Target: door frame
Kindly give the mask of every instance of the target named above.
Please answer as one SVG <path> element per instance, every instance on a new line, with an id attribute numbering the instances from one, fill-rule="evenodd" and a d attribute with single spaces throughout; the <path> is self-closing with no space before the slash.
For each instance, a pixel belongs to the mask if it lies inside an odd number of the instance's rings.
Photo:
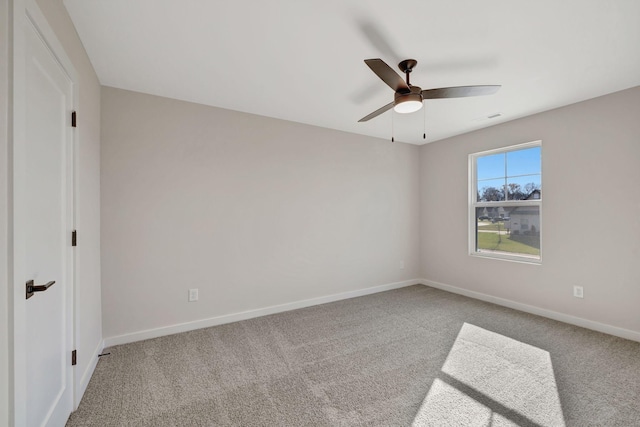
<path id="1" fill-rule="evenodd" d="M 13 7 L 11 20 L 12 50 L 12 80 L 10 84 L 13 92 L 12 104 L 10 108 L 11 137 L 9 142 L 10 194 L 8 206 L 10 235 L 8 255 L 9 281 L 13 285 L 9 287 L 10 322 L 10 358 L 9 362 L 10 374 L 10 422 L 15 425 L 25 425 L 27 412 L 26 355 L 25 325 L 26 315 L 26 302 L 24 291 L 26 279 L 26 255 L 24 207 L 25 179 L 28 168 L 26 162 L 26 70 L 25 66 L 26 42 L 24 35 L 24 26 L 30 22 L 36 30 L 70 80 L 72 95 L 71 104 L 74 111 L 78 104 L 78 75 L 62 45 L 34 0 L 9 0 Z M 67 176 L 66 191 L 67 201 L 67 229 L 75 229 L 77 184 L 76 180 L 78 135 L 76 130 L 68 127 L 71 135 L 68 139 L 66 156 Z M 70 244 L 64 256 L 66 261 L 65 276 L 67 292 L 65 297 L 67 314 L 71 319 L 71 326 L 67 332 L 68 345 L 72 348 L 76 347 L 77 311 L 76 306 L 77 302 L 75 280 L 76 272 L 75 253 Z M 67 387 L 71 388 L 73 405 L 72 410 L 77 408 L 79 398 L 75 387 L 77 374 L 71 366 L 71 360 L 69 355 L 69 369 L 67 377 Z M 69 111 L 68 117 L 69 123 L 71 119 Z"/>

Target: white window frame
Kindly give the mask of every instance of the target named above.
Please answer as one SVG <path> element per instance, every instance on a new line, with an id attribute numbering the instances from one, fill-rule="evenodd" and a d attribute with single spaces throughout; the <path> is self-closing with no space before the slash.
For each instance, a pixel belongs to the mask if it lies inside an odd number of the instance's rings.
<path id="1" fill-rule="evenodd" d="M 476 229 L 477 225 L 476 212 L 476 208 L 536 206 L 539 208 L 540 222 L 540 232 L 543 228 L 542 221 L 542 196 L 538 199 L 524 200 L 481 202 L 477 201 L 477 181 L 476 160 L 480 157 L 493 154 L 505 153 L 535 147 L 542 147 L 542 140 L 529 142 L 470 154 L 468 158 L 469 164 L 469 188 L 468 219 L 469 255 L 475 257 L 495 259 L 511 261 L 532 264 L 542 264 L 542 232 L 540 235 L 540 253 L 539 257 L 535 257 L 523 254 L 521 255 L 492 252 L 481 252 L 476 250 Z M 543 174 L 543 165 L 541 159 L 541 173 L 540 177 L 542 189 Z"/>

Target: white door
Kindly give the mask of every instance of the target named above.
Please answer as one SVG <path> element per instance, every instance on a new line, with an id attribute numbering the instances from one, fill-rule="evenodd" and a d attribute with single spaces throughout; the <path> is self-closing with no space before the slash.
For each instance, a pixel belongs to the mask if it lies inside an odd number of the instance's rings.
<path id="1" fill-rule="evenodd" d="M 25 283 L 26 416 L 27 426 L 63 426 L 72 410 L 73 398 L 71 356 L 72 345 L 73 277 L 70 235 L 73 224 L 72 183 L 72 153 L 73 141 L 70 115 L 72 106 L 72 85 L 70 79 L 28 19 L 25 27 L 26 139 L 25 160 L 26 174 L 24 203 L 26 250 L 25 268 L 26 280 L 33 280 L 37 290 L 42 289 L 51 281 L 56 282 L 45 290 L 39 290 L 27 299 L 27 283 Z"/>

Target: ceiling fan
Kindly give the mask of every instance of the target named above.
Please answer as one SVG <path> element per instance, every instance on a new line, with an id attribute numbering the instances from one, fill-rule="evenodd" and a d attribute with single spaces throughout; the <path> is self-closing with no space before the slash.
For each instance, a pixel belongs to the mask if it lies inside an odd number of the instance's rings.
<path id="1" fill-rule="evenodd" d="M 418 62 L 413 59 L 408 59 L 401 61 L 398 65 L 399 69 L 406 75 L 406 82 L 388 65 L 382 59 L 366 59 L 365 62 L 376 75 L 395 91 L 394 101 L 384 106 L 362 118 L 357 122 L 365 122 L 393 108 L 397 113 L 411 113 L 419 110 L 422 106 L 423 100 L 428 99 L 453 98 L 474 96 L 489 95 L 496 92 L 502 85 L 467 86 L 449 87 L 423 90 L 417 86 L 411 85 L 410 80 L 410 74 Z"/>

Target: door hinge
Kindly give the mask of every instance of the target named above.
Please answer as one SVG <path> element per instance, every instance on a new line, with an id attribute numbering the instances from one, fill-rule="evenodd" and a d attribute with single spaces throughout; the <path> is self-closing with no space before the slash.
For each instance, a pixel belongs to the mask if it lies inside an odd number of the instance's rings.
<path id="1" fill-rule="evenodd" d="M 71 240 L 71 246 L 73 247 L 77 246 L 77 231 L 75 230 L 72 231 Z"/>
<path id="2" fill-rule="evenodd" d="M 77 350 L 73 350 L 71 354 L 71 362 L 72 366 L 75 366 L 77 363 Z"/>
<path id="3" fill-rule="evenodd" d="M 77 116 L 76 111 L 73 111 L 71 115 L 71 126 L 75 128 L 76 126 L 77 128 Z"/>

